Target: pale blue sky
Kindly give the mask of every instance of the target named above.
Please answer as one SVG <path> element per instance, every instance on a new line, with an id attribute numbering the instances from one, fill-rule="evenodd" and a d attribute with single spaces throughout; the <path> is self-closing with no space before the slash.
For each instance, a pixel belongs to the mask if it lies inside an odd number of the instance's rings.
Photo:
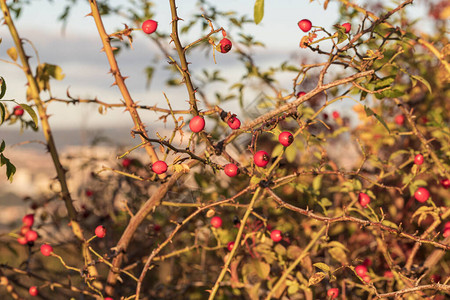
<path id="1" fill-rule="evenodd" d="M 108 72 L 109 68 L 104 53 L 99 52 L 101 44 L 92 18 L 84 16 L 90 11 L 87 1 L 79 1 L 72 11 L 64 35 L 61 34 L 61 24 L 56 21 L 64 6 L 65 1 L 57 0 L 50 3 L 45 0 L 34 0 L 32 5 L 25 7 L 22 17 L 15 23 L 22 37 L 30 39 L 38 49 L 41 61 L 60 65 L 67 77 L 61 82 L 53 82 L 53 95 L 64 98 L 68 86 L 73 96 L 88 97 L 97 97 L 108 102 L 117 102 L 122 98 L 116 87 L 110 87 L 113 80 Z M 296 25 L 300 19 L 309 18 L 313 24 L 318 24 L 332 31 L 332 25 L 339 21 L 336 7 L 332 1 L 325 12 L 318 0 L 311 3 L 307 0 L 266 0 L 265 15 L 261 24 L 247 26 L 249 34 L 266 44 L 266 48 L 262 48 L 257 51 L 257 63 L 274 66 L 294 56 L 296 64 L 302 58 L 308 58 L 308 51 L 297 47 L 303 34 Z M 187 96 L 182 89 L 166 89 L 158 79 L 154 79 L 150 90 L 146 90 L 143 68 L 150 63 L 150 58 L 158 51 L 153 43 L 148 40 L 142 32 L 134 32 L 134 50 L 123 52 L 118 59 L 123 75 L 130 77 L 127 81 L 132 97 L 137 101 L 150 105 L 157 103 L 165 107 L 164 91 L 174 103 L 174 108 L 185 109 L 187 106 L 183 99 Z M 52 125 L 56 127 L 81 127 L 92 126 L 131 125 L 128 114 L 120 110 L 99 116 L 94 105 L 86 105 L 79 107 L 51 104 L 50 109 Z M 238 64 L 232 63 L 236 56 L 217 54 L 217 65 L 211 60 L 207 61 L 202 54 L 190 56 L 192 68 L 210 66 L 212 70 L 221 68 L 225 76 L 236 78 Z M 1 63 L 1 76 L 5 77 L 8 84 L 8 91 L 6 97 L 24 101 L 24 90 L 25 79 L 20 70 L 12 65 Z M 238 10 L 252 18 L 254 1 L 229 0 L 216 2 L 219 8 Z M 159 30 L 169 33 L 170 19 L 168 1 L 159 1 L 155 9 L 155 18 L 159 23 Z M 187 21 L 191 15 L 198 12 L 195 0 L 178 0 L 178 15 Z M 6 26 L 0 26 L 0 35 L 3 39 L 0 49 L 0 58 L 6 59 L 6 49 L 12 46 Z M 108 17 L 103 20 L 108 32 L 112 32 L 126 21 L 117 17 Z M 149 125 L 162 126 L 154 113 L 144 112 L 143 119 Z M 187 36 L 186 41 L 193 41 L 198 36 Z M 111 3 L 121 3 L 126 1 L 112 0 Z M 229 35 L 232 40 L 234 32 L 230 30 Z M 159 53 L 157 59 L 166 60 Z M 30 55 L 31 48 L 27 46 L 27 50 Z M 215 24 L 224 27 L 228 24 Z"/>

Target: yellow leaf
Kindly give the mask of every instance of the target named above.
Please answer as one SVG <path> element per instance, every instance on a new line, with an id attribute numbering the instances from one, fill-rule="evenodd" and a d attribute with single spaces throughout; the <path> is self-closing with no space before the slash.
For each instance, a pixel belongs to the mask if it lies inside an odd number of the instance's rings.
<path id="1" fill-rule="evenodd" d="M 18 57 L 16 48 L 14 47 L 12 47 L 7 50 L 7 54 L 9 55 L 12 60 L 16 61 Z"/>

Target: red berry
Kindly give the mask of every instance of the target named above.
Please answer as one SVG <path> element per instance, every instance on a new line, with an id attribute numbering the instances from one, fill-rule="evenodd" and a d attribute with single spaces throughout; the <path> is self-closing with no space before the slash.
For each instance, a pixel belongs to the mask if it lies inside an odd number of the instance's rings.
<path id="1" fill-rule="evenodd" d="M 122 160 L 122 165 L 124 168 L 128 168 L 131 164 L 132 160 L 128 158 L 126 158 Z"/>
<path id="2" fill-rule="evenodd" d="M 230 128 L 234 130 L 237 129 L 239 129 L 241 124 L 240 120 L 236 117 L 232 117 L 227 121 L 229 122 L 227 122 Z"/>
<path id="3" fill-rule="evenodd" d="M 85 192 L 85 194 L 87 197 L 91 197 L 93 195 L 93 191 L 89 189 L 88 188 Z"/>
<path id="4" fill-rule="evenodd" d="M 431 276 L 431 280 L 436 283 L 440 282 L 441 280 L 441 276 L 438 274 L 434 274 Z"/>
<path id="5" fill-rule="evenodd" d="M 312 28 L 312 24 L 310 20 L 306 19 L 302 19 L 302 20 L 298 22 L 298 25 L 301 30 L 305 32 L 307 32 Z"/>
<path id="6" fill-rule="evenodd" d="M 340 116 L 339 112 L 335 111 L 332 112 L 332 116 L 334 119 L 338 119 Z"/>
<path id="7" fill-rule="evenodd" d="M 105 297 L 104 300 L 113 300 L 113 298 L 109 297 Z"/>
<path id="8" fill-rule="evenodd" d="M 152 20 L 147 20 L 142 23 L 142 29 L 144 33 L 149 34 L 150 34 L 156 31 L 158 24 L 156 21 Z"/>
<path id="9" fill-rule="evenodd" d="M 20 234 L 23 236 L 25 236 L 26 233 L 31 230 L 31 228 L 27 226 L 26 227 L 25 225 L 21 227 Z"/>
<path id="10" fill-rule="evenodd" d="M 414 163 L 417 165 L 422 165 L 424 161 L 424 158 L 422 154 L 417 154 L 414 159 Z"/>
<path id="11" fill-rule="evenodd" d="M 230 51 L 232 47 L 232 43 L 229 39 L 225 38 L 224 38 L 219 42 L 220 50 L 218 50 L 222 53 L 226 53 Z"/>
<path id="12" fill-rule="evenodd" d="M 155 224 L 153 227 L 154 231 L 159 232 L 161 230 L 161 226 L 159 224 Z"/>
<path id="13" fill-rule="evenodd" d="M 306 95 L 306 93 L 307 92 L 301 91 L 297 93 L 297 98 L 299 98 L 303 96 L 304 95 Z"/>
<path id="14" fill-rule="evenodd" d="M 444 227 L 445 229 L 450 228 L 450 221 L 449 221 L 445 223 Z"/>
<path id="15" fill-rule="evenodd" d="M 371 282 L 370 281 L 370 276 L 368 274 L 364 274 L 366 275 L 362 276 L 363 281 L 365 281 L 367 283 Z"/>
<path id="16" fill-rule="evenodd" d="M 345 33 L 349 33 L 351 29 L 351 24 L 349 23 L 345 23 L 340 26 L 344 27 L 345 31 Z"/>
<path id="17" fill-rule="evenodd" d="M 372 260 L 368 258 L 366 258 L 365 260 L 364 258 L 363 264 L 364 266 L 369 267 L 372 265 Z"/>
<path id="18" fill-rule="evenodd" d="M 369 196 L 365 193 L 361 193 L 363 192 L 359 193 L 358 200 L 360 204 L 362 207 L 366 207 L 370 202 L 371 201 Z"/>
<path id="19" fill-rule="evenodd" d="M 422 203 L 427 201 L 429 199 L 430 195 L 429 191 L 425 188 L 421 187 L 419 188 L 418 188 L 414 194 L 415 199 L 420 202 Z"/>
<path id="20" fill-rule="evenodd" d="M 37 240 L 38 236 L 37 232 L 33 230 L 28 230 L 30 231 L 27 231 L 25 235 L 25 240 L 26 238 L 27 242 L 33 242 Z"/>
<path id="21" fill-rule="evenodd" d="M 257 152 L 256 152 L 254 156 L 254 162 L 257 166 L 261 167 L 265 167 L 268 164 L 269 160 L 269 156 L 267 152 L 262 150 Z"/>
<path id="22" fill-rule="evenodd" d="M 50 255 L 53 251 L 53 250 L 52 246 L 51 246 L 47 244 L 42 244 L 44 245 L 41 245 L 40 249 L 41 253 L 45 256 L 50 256 Z"/>
<path id="23" fill-rule="evenodd" d="M 273 230 L 271 233 L 271 239 L 275 242 L 280 242 L 282 239 L 282 234 L 280 230 Z"/>
<path id="24" fill-rule="evenodd" d="M 403 125 L 405 118 L 403 115 L 397 115 L 394 120 L 396 124 L 400 126 Z"/>
<path id="25" fill-rule="evenodd" d="M 27 241 L 25 237 L 23 236 L 21 236 L 17 238 L 17 242 L 22 245 L 28 244 L 27 243 Z"/>
<path id="26" fill-rule="evenodd" d="M 361 277 L 365 276 L 367 273 L 367 267 L 364 265 L 359 265 L 355 267 L 355 272 Z"/>
<path id="27" fill-rule="evenodd" d="M 152 166 L 152 171 L 156 173 L 157 174 L 161 174 L 166 172 L 168 168 L 167 164 L 163 161 L 156 161 Z"/>
<path id="28" fill-rule="evenodd" d="M 28 227 L 32 227 L 34 223 L 34 214 L 28 214 L 23 217 L 22 221 L 24 225 L 24 226 Z"/>
<path id="29" fill-rule="evenodd" d="M 450 186 L 450 179 L 442 179 L 440 182 L 442 186 L 446 189 L 448 189 Z"/>
<path id="30" fill-rule="evenodd" d="M 233 247 L 234 248 L 235 243 L 236 242 L 232 241 L 228 243 L 227 246 L 228 251 L 232 251 Z"/>
<path id="31" fill-rule="evenodd" d="M 99 238 L 104 238 L 106 235 L 106 228 L 102 225 L 100 225 L 96 227 L 95 231 L 95 235 Z"/>
<path id="32" fill-rule="evenodd" d="M 339 289 L 337 288 L 330 288 L 327 292 L 327 296 L 331 299 L 336 299 L 339 295 Z"/>
<path id="33" fill-rule="evenodd" d="M 450 226 L 449 228 L 445 228 L 443 233 L 443 237 L 445 238 L 449 236 L 450 236 Z"/>
<path id="34" fill-rule="evenodd" d="M 194 116 L 189 123 L 189 128 L 190 126 L 191 131 L 197 133 L 203 130 L 205 126 L 205 121 L 203 117 L 199 116 Z"/>
<path id="35" fill-rule="evenodd" d="M 384 273 L 383 277 L 389 278 L 393 278 L 393 275 L 392 271 L 388 270 L 387 269 Z"/>
<path id="36" fill-rule="evenodd" d="M 29 294 L 32 296 L 37 296 L 38 294 L 38 288 L 35 286 L 31 286 L 29 289 Z"/>
<path id="37" fill-rule="evenodd" d="M 221 227 L 223 222 L 222 221 L 221 217 L 217 216 L 213 216 L 215 217 L 211 218 L 210 222 L 212 227 L 217 228 Z"/>
<path id="38" fill-rule="evenodd" d="M 24 109 L 19 105 L 18 105 L 14 107 L 13 111 L 14 115 L 18 116 L 22 116 L 24 113 Z"/>
<path id="39" fill-rule="evenodd" d="M 293 135 L 289 132 L 285 131 L 281 133 L 278 138 L 280 143 L 284 146 L 287 147 L 292 144 L 292 143 L 294 139 Z"/>
<path id="40" fill-rule="evenodd" d="M 239 169 L 238 168 L 235 164 L 231 163 L 226 165 L 225 164 L 224 170 L 225 174 L 229 176 L 229 177 L 233 177 L 237 175 L 239 173 Z"/>

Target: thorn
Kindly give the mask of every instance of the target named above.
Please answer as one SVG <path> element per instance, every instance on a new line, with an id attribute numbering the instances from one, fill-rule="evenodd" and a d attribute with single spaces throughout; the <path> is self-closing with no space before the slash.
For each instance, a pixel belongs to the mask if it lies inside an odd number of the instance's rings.
<path id="1" fill-rule="evenodd" d="M 91 13 L 84 15 L 86 16 L 84 17 L 93 16 L 92 12 Z"/>

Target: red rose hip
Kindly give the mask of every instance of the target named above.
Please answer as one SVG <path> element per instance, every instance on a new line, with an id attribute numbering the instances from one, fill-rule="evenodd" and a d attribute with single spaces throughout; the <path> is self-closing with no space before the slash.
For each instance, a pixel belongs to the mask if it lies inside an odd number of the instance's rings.
<path id="1" fill-rule="evenodd" d="M 222 53 L 226 53 L 230 51 L 232 47 L 232 43 L 229 39 L 225 38 L 223 38 L 219 43 L 220 52 Z"/>
<path id="2" fill-rule="evenodd" d="M 41 253 L 45 256 L 50 256 L 52 252 L 53 254 L 53 250 L 52 246 L 51 246 L 47 244 L 42 244 L 44 245 L 41 245 L 40 249 Z"/>
<path id="3" fill-rule="evenodd" d="M 225 174 L 230 177 L 234 177 L 235 176 L 239 173 L 239 169 L 238 168 L 235 164 L 231 163 L 226 165 L 225 164 L 224 170 Z"/>
<path id="4" fill-rule="evenodd" d="M 351 24 L 349 23 L 344 23 L 340 26 L 344 27 L 345 31 L 345 33 L 349 33 L 351 29 Z"/>
<path id="5" fill-rule="evenodd" d="M 162 174 L 166 172 L 168 168 L 167 164 L 163 161 L 156 161 L 152 166 L 152 171 L 156 173 L 157 174 Z"/>
<path id="6" fill-rule="evenodd" d="M 131 165 L 132 161 L 131 159 L 127 158 L 126 158 L 122 160 L 122 166 L 125 168 L 127 168 Z"/>
<path id="7" fill-rule="evenodd" d="M 282 234 L 280 230 L 273 230 L 271 233 L 271 239 L 275 242 L 280 242 L 282 239 Z"/>
<path id="8" fill-rule="evenodd" d="M 333 111 L 332 113 L 332 117 L 335 119 L 337 119 L 341 116 L 340 115 L 338 111 Z"/>
<path id="9" fill-rule="evenodd" d="M 294 139 L 293 135 L 289 132 L 285 131 L 281 133 L 280 132 L 279 138 L 278 136 L 279 141 L 283 146 L 287 147 L 292 144 L 292 143 Z"/>
<path id="10" fill-rule="evenodd" d="M 254 156 L 254 162 L 257 166 L 261 167 L 265 167 L 268 164 L 269 160 L 269 156 L 267 152 L 262 150 L 257 152 L 256 152 Z"/>
<path id="11" fill-rule="evenodd" d="M 365 193 L 361 193 L 363 192 L 359 193 L 358 200 L 361 206 L 365 208 L 370 202 L 370 197 Z"/>
<path id="12" fill-rule="evenodd" d="M 298 92 L 296 96 L 298 97 L 296 98 L 299 98 L 307 94 L 305 93 L 307 92 L 301 91 L 299 92 Z"/>
<path id="13" fill-rule="evenodd" d="M 422 165 L 424 161 L 424 158 L 422 154 L 417 154 L 414 159 L 414 163 L 417 165 Z"/>
<path id="14" fill-rule="evenodd" d="M 236 242 L 232 241 L 228 243 L 227 246 L 228 251 L 232 251 L 233 247 L 234 248 L 235 243 Z"/>
<path id="15" fill-rule="evenodd" d="M 414 194 L 415 199 L 420 202 L 422 203 L 427 201 L 429 199 L 430 195 L 429 191 L 425 188 L 423 187 L 419 187 Z"/>
<path id="16" fill-rule="evenodd" d="M 330 288 L 327 292 L 327 296 L 331 299 L 336 299 L 339 295 L 339 289 L 337 288 Z"/>
<path id="17" fill-rule="evenodd" d="M 17 242 L 22 245 L 26 245 L 27 243 L 27 241 L 25 237 L 23 236 L 21 236 L 17 238 Z"/>
<path id="18" fill-rule="evenodd" d="M 239 129 L 241 124 L 240 120 L 236 117 L 232 117 L 227 121 L 229 122 L 227 122 L 230 128 L 234 130 Z"/>
<path id="19" fill-rule="evenodd" d="M 189 128 L 190 128 L 192 132 L 197 133 L 203 130 L 205 126 L 205 121 L 203 117 L 199 116 L 194 116 L 189 123 Z"/>
<path id="20" fill-rule="evenodd" d="M 302 20 L 298 22 L 298 25 L 301 30 L 305 32 L 307 32 L 312 28 L 312 24 L 310 20 L 306 19 L 302 19 Z"/>
<path id="21" fill-rule="evenodd" d="M 99 238 L 104 238 L 106 235 L 106 228 L 102 225 L 100 225 L 96 227 L 95 231 L 95 235 Z"/>
<path id="22" fill-rule="evenodd" d="M 144 33 L 149 34 L 150 34 L 156 31 L 158 24 L 156 21 L 152 20 L 147 20 L 142 23 L 142 29 Z"/>
<path id="23" fill-rule="evenodd" d="M 440 182 L 442 186 L 446 189 L 448 189 L 450 186 L 450 179 L 442 179 Z"/>
<path id="24" fill-rule="evenodd" d="M 210 222 L 212 227 L 217 228 L 221 227 L 222 225 L 222 221 L 221 217 L 217 216 L 214 216 L 214 217 L 210 219 L 212 220 Z"/>
<path id="25" fill-rule="evenodd" d="M 394 122 L 398 125 L 400 126 L 403 125 L 405 118 L 403 115 L 398 115 L 394 118 Z"/>
<path id="26" fill-rule="evenodd" d="M 22 221 L 24 225 L 24 226 L 28 227 L 32 227 L 34 223 L 34 214 L 28 214 L 23 217 Z"/>
<path id="27" fill-rule="evenodd" d="M 15 106 L 13 110 L 13 114 L 16 116 L 22 116 L 24 114 L 24 110 L 20 105 L 16 105 L 18 106 Z"/>
<path id="28" fill-rule="evenodd" d="M 360 277 L 364 277 L 367 273 L 367 267 L 364 265 L 359 265 L 355 267 L 355 271 Z"/>
<path id="29" fill-rule="evenodd" d="M 33 242 L 37 240 L 38 236 L 37 232 L 33 230 L 28 230 L 30 231 L 27 231 L 25 235 L 25 240 L 26 238 L 27 242 Z"/>
<path id="30" fill-rule="evenodd" d="M 29 289 L 29 294 L 32 296 L 36 296 L 40 293 L 38 293 L 38 288 L 35 286 L 31 286 Z"/>

